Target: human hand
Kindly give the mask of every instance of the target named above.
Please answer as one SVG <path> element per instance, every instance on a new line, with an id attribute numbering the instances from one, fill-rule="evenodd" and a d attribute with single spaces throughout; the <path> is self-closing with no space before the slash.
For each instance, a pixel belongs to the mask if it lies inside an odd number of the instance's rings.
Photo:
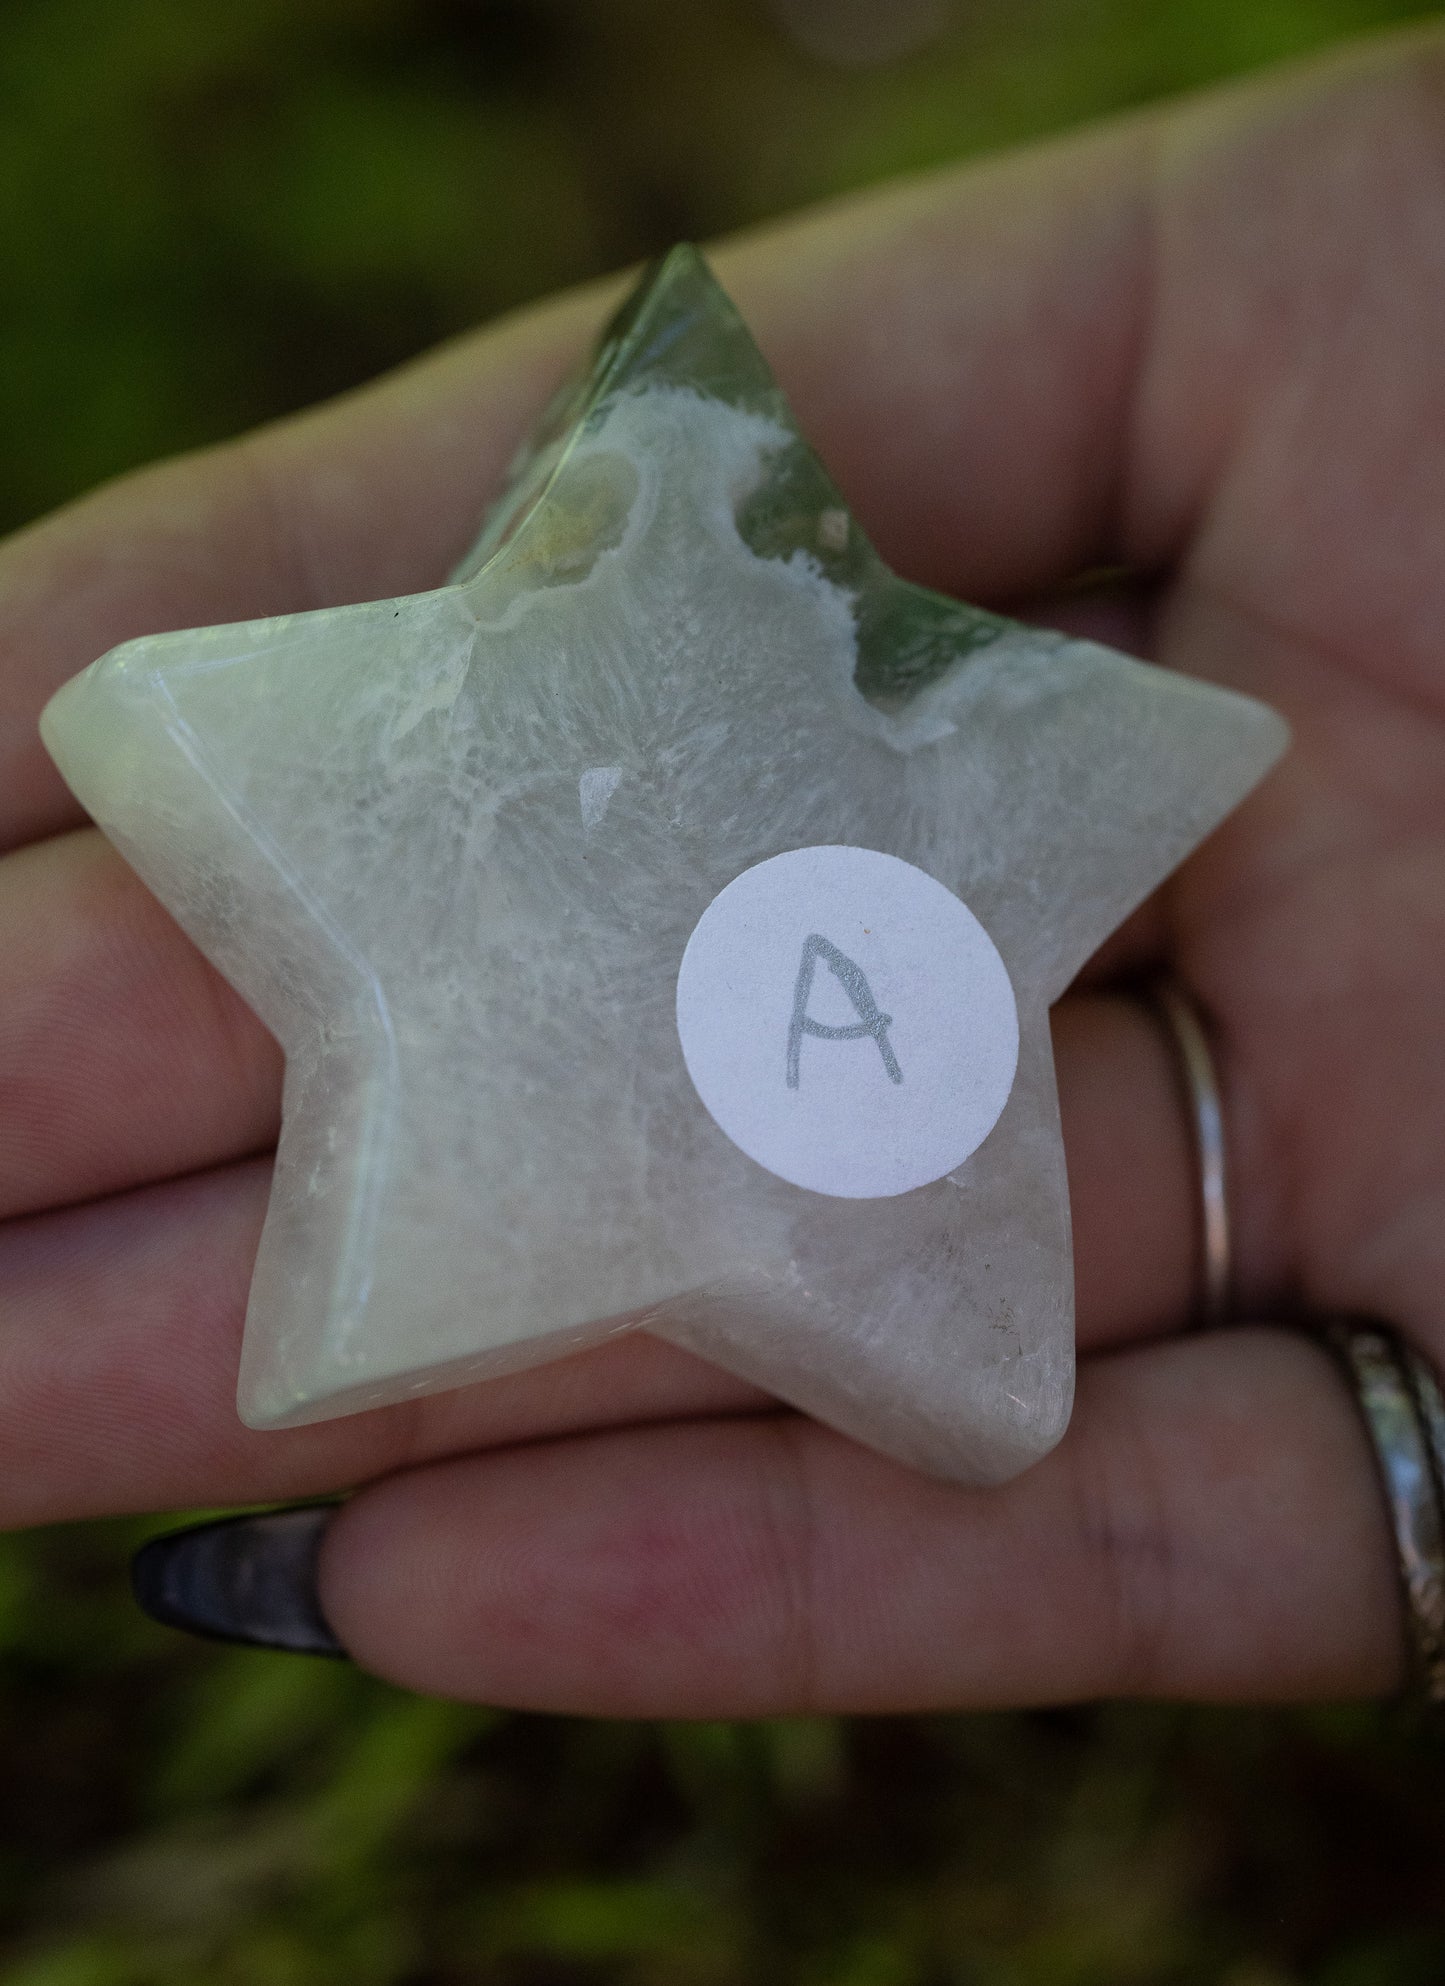
<path id="1" fill-rule="evenodd" d="M 1030 1703 L 1122 1692 L 1259 1699 L 1384 1689 L 1404 1662 L 1391 1539 L 1356 1410 L 1324 1355 L 1300 1337 L 1255 1326 L 1183 1337 L 1198 1274 L 1193 1153 L 1168 1047 L 1126 983 L 1166 964 L 1219 1022 L 1240 1295 L 1250 1318 L 1289 1304 L 1381 1314 L 1445 1363 L 1445 1114 L 1434 969 L 1445 935 L 1445 662 L 1440 659 L 1444 266 L 1438 135 L 1445 40 L 1432 33 L 996 164 L 898 189 L 775 229 L 716 257 L 801 419 L 883 556 L 906 576 L 977 600 L 1099 616 L 1120 645 L 1263 697 L 1290 717 L 1296 744 L 1286 764 L 1110 947 L 1054 1017 L 1078 1251 L 1080 1378 L 1074 1425 L 1057 1452 L 1006 1488 L 968 1492 L 911 1474 L 643 1335 L 514 1378 L 288 1434 L 252 1434 L 234 1416 L 234 1366 L 280 1093 L 275 1045 L 95 832 L 82 826 L 34 731 L 40 705 L 63 678 L 127 635 L 427 587 L 462 549 L 514 443 L 607 306 L 595 291 L 504 324 L 319 413 L 123 482 L 11 541 L 0 557 L 0 1397 L 0 1522 L 15 1526 L 125 1509 L 297 1498 L 364 1484 L 328 1529 L 320 1566 L 324 1610 L 357 1660 L 413 1687 L 541 1708 L 676 1716 Z M 1057 606 L 1073 574 L 1107 563 L 1142 576 L 1103 604 Z"/>

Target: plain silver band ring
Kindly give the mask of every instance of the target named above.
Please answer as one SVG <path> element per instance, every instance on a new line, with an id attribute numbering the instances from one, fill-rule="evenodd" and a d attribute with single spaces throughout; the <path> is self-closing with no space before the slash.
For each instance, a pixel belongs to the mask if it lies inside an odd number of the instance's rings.
<path id="1" fill-rule="evenodd" d="M 1177 1052 L 1193 1128 L 1202 1211 L 1202 1277 L 1195 1322 L 1207 1328 L 1224 1324 L 1231 1314 L 1232 1260 L 1227 1194 L 1225 1142 L 1220 1090 L 1214 1061 L 1205 1028 L 1193 1000 L 1170 978 L 1156 981 L 1149 996 Z"/>

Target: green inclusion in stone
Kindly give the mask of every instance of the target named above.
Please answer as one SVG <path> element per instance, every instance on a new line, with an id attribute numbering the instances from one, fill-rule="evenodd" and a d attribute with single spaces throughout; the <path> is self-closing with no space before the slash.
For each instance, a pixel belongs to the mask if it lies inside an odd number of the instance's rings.
<path id="1" fill-rule="evenodd" d="M 597 427 L 611 404 L 628 393 L 661 386 L 684 389 L 771 420 L 788 437 L 772 457 L 762 482 L 743 499 L 735 517 L 741 538 L 756 555 L 784 560 L 803 554 L 852 600 L 857 636 L 856 687 L 880 708 L 896 707 L 970 653 L 990 643 L 1011 624 L 999 617 L 898 580 L 879 560 L 822 464 L 799 432 L 788 405 L 740 315 L 696 249 L 684 244 L 654 264 L 607 326 L 588 364 L 560 389 L 510 471 L 508 483 L 456 578 L 470 578 L 503 545 L 524 529 L 545 496 L 559 498 L 558 473 L 576 441 Z M 570 559 L 555 567 L 557 581 L 575 581 L 593 557 L 616 538 L 593 517 Z"/>

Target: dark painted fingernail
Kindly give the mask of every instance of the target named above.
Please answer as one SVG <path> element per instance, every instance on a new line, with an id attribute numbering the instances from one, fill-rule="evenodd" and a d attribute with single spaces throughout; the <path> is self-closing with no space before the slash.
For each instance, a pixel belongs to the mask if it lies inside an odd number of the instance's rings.
<path id="1" fill-rule="evenodd" d="M 136 1553 L 132 1566 L 133 1593 L 140 1607 L 157 1622 L 198 1635 L 270 1649 L 338 1657 L 346 1654 L 321 1612 L 316 1567 L 322 1538 L 338 1506 L 325 1504 L 219 1519 L 152 1538 Z"/>

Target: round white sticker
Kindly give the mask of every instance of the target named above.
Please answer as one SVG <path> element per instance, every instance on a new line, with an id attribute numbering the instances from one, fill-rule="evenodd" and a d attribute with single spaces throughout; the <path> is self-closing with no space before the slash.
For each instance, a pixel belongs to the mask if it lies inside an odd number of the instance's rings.
<path id="1" fill-rule="evenodd" d="M 728 1137 L 755 1161 L 792 1184 L 843 1198 L 886 1198 L 937 1180 L 956 1169 L 984 1141 L 1007 1103 L 1018 1063 L 1018 1019 L 1013 989 L 999 952 L 975 915 L 944 886 L 915 866 L 880 851 L 820 845 L 778 855 L 743 872 L 722 890 L 702 915 L 685 949 L 677 984 L 677 1025 L 686 1066 L 705 1108 Z"/>

